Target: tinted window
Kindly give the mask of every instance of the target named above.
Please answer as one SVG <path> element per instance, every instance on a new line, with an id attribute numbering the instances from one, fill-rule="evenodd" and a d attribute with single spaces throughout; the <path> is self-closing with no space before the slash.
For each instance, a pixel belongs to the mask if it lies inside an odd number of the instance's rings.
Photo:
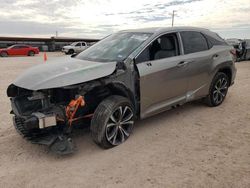
<path id="1" fill-rule="evenodd" d="M 19 46 L 19 48 L 28 48 L 28 46 Z"/>
<path id="2" fill-rule="evenodd" d="M 206 39 L 202 34 L 198 32 L 188 31 L 183 31 L 185 32 L 181 32 L 181 35 L 183 43 L 184 49 L 184 53 L 187 54 L 203 51 L 208 50 L 208 45 Z"/>
<path id="3" fill-rule="evenodd" d="M 85 46 L 85 43 L 82 43 L 82 46 Z"/>
<path id="4" fill-rule="evenodd" d="M 76 46 L 81 46 L 81 43 L 77 43 Z"/>
<path id="5" fill-rule="evenodd" d="M 141 53 L 136 59 L 136 63 L 137 63 L 156 60 L 166 58 L 173 57 L 179 55 L 179 49 L 178 40 L 176 34 L 167 34 L 158 38 L 151 43 L 148 47 L 144 49 Z"/>

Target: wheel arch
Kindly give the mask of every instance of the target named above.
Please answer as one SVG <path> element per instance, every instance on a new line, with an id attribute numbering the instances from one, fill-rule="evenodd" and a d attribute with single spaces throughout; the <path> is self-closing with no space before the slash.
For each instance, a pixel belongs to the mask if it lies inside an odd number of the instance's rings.
<path id="1" fill-rule="evenodd" d="M 230 67 L 226 66 L 227 67 L 223 67 L 218 70 L 217 73 L 220 72 L 221 72 L 227 75 L 229 79 L 230 85 L 232 84 L 232 71 Z"/>
<path id="2" fill-rule="evenodd" d="M 35 55 L 36 54 L 35 50 L 31 49 L 28 51 L 28 54 L 29 56 L 32 51 Z"/>
<path id="3" fill-rule="evenodd" d="M 134 107 L 134 109 L 137 115 L 138 109 L 135 97 L 132 91 L 123 84 L 124 83 L 118 82 L 111 82 L 113 83 L 109 83 L 106 87 L 110 90 L 112 95 L 118 95 L 128 98 L 131 102 Z"/>
<path id="4" fill-rule="evenodd" d="M 226 63 L 221 64 L 216 67 L 214 67 L 212 71 L 210 73 L 208 84 L 206 88 L 206 91 L 207 95 L 208 95 L 212 82 L 217 73 L 221 72 L 226 74 L 229 78 L 229 82 L 231 86 L 232 85 L 233 77 L 233 71 L 231 67 L 229 66 L 231 65 L 226 64 L 229 62 L 224 62 Z"/>

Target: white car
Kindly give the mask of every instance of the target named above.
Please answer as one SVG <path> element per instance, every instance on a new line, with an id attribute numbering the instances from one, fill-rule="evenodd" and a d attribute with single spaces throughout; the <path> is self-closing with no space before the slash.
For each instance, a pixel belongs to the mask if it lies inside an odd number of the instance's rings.
<path id="1" fill-rule="evenodd" d="M 66 54 L 70 54 L 79 53 L 83 51 L 87 48 L 89 47 L 88 43 L 84 42 L 75 42 L 67 46 L 65 46 L 62 48 L 62 52 L 64 52 Z"/>

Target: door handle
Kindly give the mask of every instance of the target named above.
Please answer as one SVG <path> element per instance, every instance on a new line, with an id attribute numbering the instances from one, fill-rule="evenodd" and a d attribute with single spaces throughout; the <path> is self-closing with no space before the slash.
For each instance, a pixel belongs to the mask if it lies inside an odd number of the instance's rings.
<path id="1" fill-rule="evenodd" d="M 176 67 L 182 67 L 188 64 L 190 62 L 186 61 L 182 61 L 176 65 L 178 66 Z"/>
<path id="2" fill-rule="evenodd" d="M 153 65 L 149 62 L 145 64 L 148 66 L 152 66 Z"/>

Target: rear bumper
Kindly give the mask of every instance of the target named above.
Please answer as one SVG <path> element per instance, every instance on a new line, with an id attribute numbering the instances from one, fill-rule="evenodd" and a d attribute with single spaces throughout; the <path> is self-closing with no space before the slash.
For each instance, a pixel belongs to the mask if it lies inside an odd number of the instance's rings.
<path id="1" fill-rule="evenodd" d="M 235 64 L 232 68 L 232 73 L 231 84 L 229 85 L 233 85 L 234 84 L 237 71 L 236 66 L 235 68 Z"/>

